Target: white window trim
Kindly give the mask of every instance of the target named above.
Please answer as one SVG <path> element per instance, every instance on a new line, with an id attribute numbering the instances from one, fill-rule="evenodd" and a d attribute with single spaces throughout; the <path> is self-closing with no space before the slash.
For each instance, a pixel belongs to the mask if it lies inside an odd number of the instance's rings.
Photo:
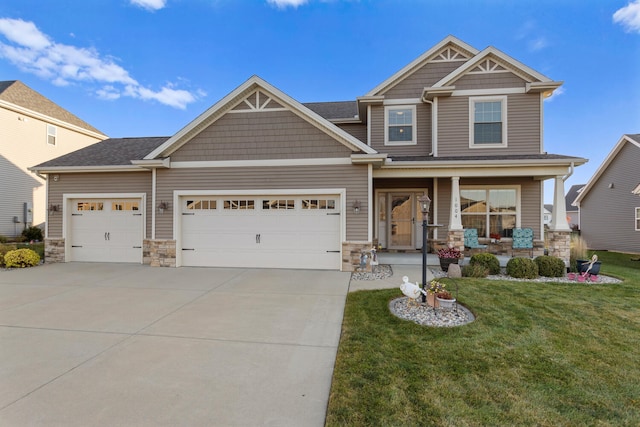
<path id="1" fill-rule="evenodd" d="M 391 106 L 384 106 L 384 145 L 394 146 L 417 145 L 417 110 L 415 105 L 395 105 Z M 412 137 L 411 141 L 388 141 L 389 111 L 400 109 L 410 109 L 412 112 L 412 116 L 413 120 L 412 125 Z"/>
<path id="2" fill-rule="evenodd" d="M 639 227 L 640 221 L 640 207 L 636 207 L 635 210 L 635 231 L 640 231 L 640 225 Z"/>
<path id="3" fill-rule="evenodd" d="M 56 146 L 57 144 L 57 128 L 56 126 L 51 124 L 47 124 L 46 127 L 46 141 L 47 145 Z M 49 142 L 49 137 L 53 136 L 54 140 L 53 144 Z M 54 132 L 50 132 L 50 129 L 54 130 L 52 131 Z"/>
<path id="4" fill-rule="evenodd" d="M 493 148 L 500 147 L 507 147 L 508 136 L 507 135 L 508 122 L 507 121 L 508 117 L 507 112 L 508 111 L 507 104 L 507 95 L 502 96 L 485 96 L 469 97 L 469 147 L 472 149 Z M 474 144 L 474 129 L 475 119 L 474 114 L 476 102 L 490 102 L 492 101 L 500 101 L 502 106 L 501 116 L 502 120 L 502 142 L 497 144 Z"/>
<path id="5" fill-rule="evenodd" d="M 515 227 L 520 229 L 521 225 L 521 217 L 522 213 L 521 208 L 521 185 L 460 185 L 460 191 L 465 190 L 484 190 L 486 191 L 498 189 L 510 189 L 516 191 L 516 223 Z M 489 220 L 490 213 L 486 211 L 487 220 Z M 460 213 L 462 216 L 463 214 L 461 211 Z M 478 236 L 481 237 L 486 237 L 484 236 Z"/>

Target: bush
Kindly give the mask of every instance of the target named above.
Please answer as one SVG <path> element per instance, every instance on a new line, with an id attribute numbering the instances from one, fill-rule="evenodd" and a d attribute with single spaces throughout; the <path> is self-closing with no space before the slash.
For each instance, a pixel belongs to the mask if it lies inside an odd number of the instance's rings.
<path id="1" fill-rule="evenodd" d="M 517 278 L 534 279 L 538 277 L 538 267 L 536 263 L 532 259 L 528 258 L 516 257 L 509 260 L 506 266 L 506 273 L 510 276 Z"/>
<path id="2" fill-rule="evenodd" d="M 27 228 L 22 231 L 22 235 L 26 241 L 42 241 L 43 239 L 43 235 L 42 230 L 38 227 L 32 226 Z"/>
<path id="3" fill-rule="evenodd" d="M 9 268 L 15 267 L 22 268 L 34 266 L 38 265 L 40 261 L 40 256 L 34 251 L 30 249 L 15 249 L 17 250 L 12 250 L 6 253 L 4 257 L 6 267 Z"/>
<path id="4" fill-rule="evenodd" d="M 8 240 L 6 236 L 2 235 L 0 235 L 0 244 L 8 243 L 7 242 Z"/>
<path id="5" fill-rule="evenodd" d="M 471 263 L 462 267 L 462 276 L 464 277 L 481 278 L 486 278 L 489 274 L 489 269 L 482 264 L 478 263 L 472 264 Z"/>
<path id="6" fill-rule="evenodd" d="M 538 267 L 539 275 L 547 277 L 563 277 L 566 271 L 566 267 L 563 260 L 557 257 L 551 256 L 537 256 L 534 260 Z"/>
<path id="7" fill-rule="evenodd" d="M 8 245 L 0 244 L 0 267 L 5 267 L 5 260 L 4 258 L 6 253 L 8 252 L 16 249 L 15 245 Z"/>
<path id="8" fill-rule="evenodd" d="M 498 258 L 494 255 L 490 253 L 479 253 L 472 256 L 469 262 L 470 265 L 478 264 L 484 266 L 488 270 L 488 274 L 497 275 L 495 274 L 500 274 L 500 266 Z"/>

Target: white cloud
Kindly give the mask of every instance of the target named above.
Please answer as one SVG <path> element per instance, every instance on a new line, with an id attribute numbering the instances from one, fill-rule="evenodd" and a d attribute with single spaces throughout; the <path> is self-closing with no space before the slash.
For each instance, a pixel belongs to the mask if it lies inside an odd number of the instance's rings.
<path id="1" fill-rule="evenodd" d="M 308 3 L 308 0 L 267 0 L 267 2 L 271 5 L 275 6 L 280 9 L 284 9 L 288 7 L 297 8 L 297 7 L 305 4 Z"/>
<path id="2" fill-rule="evenodd" d="M 0 42 L 0 58 L 4 58 L 22 70 L 51 81 L 54 85 L 63 86 L 73 83 L 98 84 L 103 86 L 95 92 L 100 99 L 119 99 L 122 95 L 144 100 L 154 100 L 168 106 L 183 109 L 200 97 L 199 93 L 193 94 L 185 90 L 175 89 L 170 83 L 157 91 L 144 87 L 131 77 L 126 69 L 116 63 L 113 58 L 101 55 L 96 49 L 78 47 L 54 42 L 31 22 L 14 19 L 0 19 L 0 36 L 4 36 L 11 44 Z"/>
<path id="3" fill-rule="evenodd" d="M 548 46 L 548 42 L 547 42 L 546 38 L 545 38 L 541 36 L 534 39 L 529 42 L 529 50 L 534 52 L 539 51 L 543 49 Z"/>
<path id="4" fill-rule="evenodd" d="M 626 6 L 616 11 L 613 15 L 613 21 L 623 26 L 627 32 L 636 32 L 640 34 L 640 0 L 632 1 Z"/>
<path id="5" fill-rule="evenodd" d="M 130 0 L 131 4 L 145 9 L 153 11 L 161 9 L 166 6 L 166 0 Z"/>

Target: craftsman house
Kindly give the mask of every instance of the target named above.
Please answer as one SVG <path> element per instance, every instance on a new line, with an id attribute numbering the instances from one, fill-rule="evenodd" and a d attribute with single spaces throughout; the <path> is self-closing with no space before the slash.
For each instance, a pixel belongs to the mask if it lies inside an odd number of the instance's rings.
<path id="1" fill-rule="evenodd" d="M 0 236 L 9 237 L 19 235 L 26 226 L 43 226 L 48 208 L 46 202 L 45 179 L 29 172 L 28 167 L 79 149 L 107 138 L 107 136 L 74 115 L 19 81 L 0 81 L 0 201 Z"/>
<path id="2" fill-rule="evenodd" d="M 640 253 L 640 133 L 623 135 L 589 181 L 578 195 L 574 203 L 579 208 L 580 214 L 581 234 L 589 248 L 597 250 L 609 250 L 621 252 Z"/>
<path id="3" fill-rule="evenodd" d="M 124 261 L 166 266 L 233 266 L 353 270 L 362 252 L 374 246 L 389 250 L 414 250 L 421 247 L 421 213 L 416 199 L 425 193 L 432 199 L 429 236 L 432 242 L 463 247 L 463 228 L 476 228 L 482 240 L 499 233 L 503 244 L 508 246 L 513 228 L 533 228 L 537 255 L 543 253 L 543 180 L 555 179 L 555 207 L 548 239 L 550 252 L 568 260 L 568 227 L 564 205 L 564 176 L 587 159 L 548 153 L 543 141 L 543 100 L 561 85 L 491 46 L 481 51 L 450 35 L 367 93 L 353 101 L 302 104 L 257 76 L 251 77 L 171 137 L 111 139 L 31 168 L 48 177 L 49 201 L 62 207 L 61 213 L 49 217 L 46 242 L 49 259 L 64 261 Z"/>

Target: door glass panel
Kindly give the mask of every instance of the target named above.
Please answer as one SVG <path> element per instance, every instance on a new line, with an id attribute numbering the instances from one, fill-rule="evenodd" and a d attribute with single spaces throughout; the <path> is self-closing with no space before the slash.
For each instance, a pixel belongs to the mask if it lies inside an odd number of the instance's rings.
<path id="1" fill-rule="evenodd" d="M 391 227 L 390 234 L 390 247 L 410 247 L 412 243 L 413 228 L 412 205 L 412 198 L 410 194 L 392 194 L 390 202 Z"/>

